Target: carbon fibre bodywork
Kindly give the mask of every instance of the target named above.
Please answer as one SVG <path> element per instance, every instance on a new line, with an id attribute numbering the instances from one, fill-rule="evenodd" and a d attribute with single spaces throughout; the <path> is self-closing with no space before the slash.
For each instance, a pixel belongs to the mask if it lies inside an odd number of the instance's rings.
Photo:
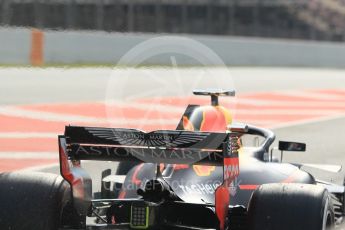
<path id="1" fill-rule="evenodd" d="M 275 183 L 296 183 L 315 184 L 316 182 L 313 176 L 293 165 L 289 164 L 269 162 L 264 162 L 254 157 L 250 149 L 245 149 L 240 152 L 240 174 L 233 183 L 230 188 L 231 200 L 230 198 L 231 205 L 242 205 L 247 206 L 251 195 L 254 190 L 262 184 Z M 216 188 L 221 184 L 223 172 L 222 167 L 216 166 L 213 170 L 209 168 L 213 166 L 198 166 L 174 167 L 174 165 L 168 165 L 163 175 L 165 179 L 179 198 L 185 202 L 198 203 L 207 203 L 214 204 L 214 193 Z M 136 190 L 140 187 L 139 183 L 144 182 L 155 176 L 154 171 L 155 166 L 151 164 L 136 165 L 132 170 L 130 170 L 124 183 L 123 188 L 131 188 L 124 191 L 121 198 L 135 198 L 139 197 Z M 209 174 L 201 176 L 197 174 L 197 167 L 204 168 L 204 171 L 209 171 Z"/>
<path id="2" fill-rule="evenodd" d="M 264 155 L 268 153 L 268 149 L 275 138 L 274 134 L 268 130 L 258 128 L 253 126 L 249 126 L 248 134 L 263 136 L 266 139 L 260 148 L 243 147 L 239 150 L 240 174 L 232 183 L 230 187 L 230 204 L 247 206 L 251 195 L 254 190 L 262 184 L 275 183 L 296 183 L 315 184 L 316 182 L 313 176 L 306 172 L 291 164 L 270 162 L 264 159 Z M 166 166 L 163 172 L 163 177 L 168 183 L 179 198 L 185 202 L 215 204 L 215 199 L 214 194 L 217 187 L 222 183 L 223 173 L 223 168 L 218 166 L 188 165 L 170 165 Z M 217 105 L 211 106 L 188 105 L 176 129 L 179 130 L 202 131 L 214 131 L 225 132 L 225 128 L 228 123 L 232 121 L 230 113 L 224 107 Z M 128 173 L 121 192 L 121 198 L 134 198 L 138 197 L 136 190 L 146 181 L 154 177 L 154 165 L 150 164 L 141 164 L 132 169 Z"/>

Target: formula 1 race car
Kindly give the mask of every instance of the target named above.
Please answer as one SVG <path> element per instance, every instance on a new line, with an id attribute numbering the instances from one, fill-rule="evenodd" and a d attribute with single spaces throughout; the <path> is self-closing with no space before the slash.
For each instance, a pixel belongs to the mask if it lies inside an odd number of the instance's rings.
<path id="1" fill-rule="evenodd" d="M 321 181 L 301 169 L 302 165 L 285 163 L 277 160 L 270 152 L 275 136 L 272 131 L 250 125 L 232 123 L 229 111 L 218 104 L 218 96 L 234 96 L 234 91 L 214 90 L 196 90 L 193 94 L 211 96 L 211 105 L 189 105 L 184 113 L 176 130 L 160 130 L 145 132 L 136 129 L 66 126 L 64 135 L 58 137 L 61 176 L 45 173 L 4 173 L 0 175 L 0 223 L 1 229 L 140 229 L 176 229 L 259 230 L 263 229 L 318 230 L 332 229 L 342 223 L 345 212 L 345 194 L 344 186 Z M 82 165 L 90 161 L 120 162 L 117 166 L 117 173 L 112 173 L 110 168 L 103 171 L 100 192 L 94 192 L 91 178 Z M 282 151 L 305 151 L 306 145 L 302 143 L 281 141 L 278 149 Z M 247 147 L 242 141 L 248 136 L 260 136 L 263 140 L 259 146 Z"/>

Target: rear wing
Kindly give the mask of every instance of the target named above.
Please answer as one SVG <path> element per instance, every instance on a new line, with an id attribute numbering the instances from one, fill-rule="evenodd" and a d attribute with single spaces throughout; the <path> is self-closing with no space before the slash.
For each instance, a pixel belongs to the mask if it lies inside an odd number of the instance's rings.
<path id="1" fill-rule="evenodd" d="M 74 160 L 128 161 L 152 163 L 183 164 L 195 164 L 222 165 L 223 156 L 227 149 L 229 134 L 225 133 L 199 132 L 170 130 L 162 130 L 146 133 L 142 131 L 134 129 L 121 129 L 103 128 L 85 127 L 67 126 L 65 130 L 65 135 L 59 138 L 65 138 L 68 155 L 69 159 Z"/>
<path id="2" fill-rule="evenodd" d="M 229 203 L 229 188 L 232 182 L 239 174 L 238 147 L 238 139 L 241 134 L 234 132 L 221 133 L 209 132 L 199 132 L 180 130 L 159 130 L 147 133 L 136 129 L 104 128 L 67 126 L 65 128 L 65 134 L 59 137 L 60 168 L 61 174 L 71 185 L 75 208 L 82 215 L 86 215 L 92 196 L 91 180 L 87 173 L 81 168 L 81 160 L 120 161 L 131 161 L 151 163 L 182 164 L 195 164 L 216 165 L 223 166 L 223 184 L 219 186 L 216 192 L 216 212 L 219 219 L 224 221 Z"/>

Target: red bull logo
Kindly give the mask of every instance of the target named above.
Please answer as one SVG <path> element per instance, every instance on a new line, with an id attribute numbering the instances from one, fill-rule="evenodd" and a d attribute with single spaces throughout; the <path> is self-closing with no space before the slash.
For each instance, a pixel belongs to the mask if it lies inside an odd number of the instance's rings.
<path id="1" fill-rule="evenodd" d="M 209 176 L 214 172 L 216 168 L 215 166 L 211 166 L 197 165 L 193 165 L 193 168 L 195 172 L 198 176 L 204 177 Z"/>

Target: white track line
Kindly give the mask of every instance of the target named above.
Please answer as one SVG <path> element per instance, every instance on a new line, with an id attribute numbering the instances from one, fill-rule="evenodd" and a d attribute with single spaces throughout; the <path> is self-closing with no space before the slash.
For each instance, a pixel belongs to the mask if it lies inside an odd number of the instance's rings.
<path id="1" fill-rule="evenodd" d="M 39 111 L 35 111 L 26 109 L 22 109 L 11 107 L 0 107 L 0 114 L 15 117 L 25 118 L 46 121 L 59 122 L 63 122 L 67 124 L 80 123 L 99 124 L 103 124 L 108 123 L 114 125 L 119 124 L 117 125 L 128 124 L 126 125 L 135 124 L 143 124 L 147 125 L 162 124 L 176 124 L 176 120 L 168 119 L 152 119 L 140 118 L 136 119 L 122 118 L 114 119 L 98 118 L 82 116 L 61 114 Z"/>
<path id="2" fill-rule="evenodd" d="M 345 96 L 337 95 L 332 95 L 325 93 L 317 92 L 313 92 L 293 90 L 290 91 L 284 91 L 276 93 L 273 93 L 277 95 L 277 96 L 281 95 L 285 96 L 298 97 L 302 97 L 306 99 L 307 100 L 311 99 L 314 100 L 324 100 L 338 101 L 345 100 Z"/>
<path id="3" fill-rule="evenodd" d="M 341 114 L 341 115 L 330 116 L 326 117 L 312 119 L 308 119 L 296 121 L 282 123 L 277 125 L 273 125 L 269 127 L 272 129 L 276 129 L 287 128 L 295 126 L 305 125 L 312 124 L 320 122 L 328 121 L 333 120 L 344 118 L 345 118 L 345 114 Z"/>
<path id="4" fill-rule="evenodd" d="M 301 103 L 293 103 L 291 104 L 302 108 L 297 110 L 287 109 L 289 108 L 283 109 L 263 109 L 259 107 L 250 109 L 236 109 L 236 103 L 231 105 L 232 111 L 235 114 L 251 114 L 255 111 L 255 114 L 270 115 L 274 114 L 281 115 L 332 115 L 341 113 L 345 113 L 345 102 L 336 103 L 336 105 L 341 107 L 338 109 L 309 109 L 305 102 Z M 159 111 L 166 112 L 175 112 L 179 114 L 183 113 L 185 109 L 179 106 L 169 105 L 153 105 L 149 103 L 138 103 L 120 104 L 117 102 L 112 102 L 107 105 L 113 106 L 115 105 L 126 106 L 129 108 L 134 108 L 146 110 L 154 109 Z M 240 99 L 239 99 L 237 104 L 241 104 L 243 101 L 243 104 L 258 105 L 265 105 L 267 104 L 265 100 Z M 321 105 L 318 101 L 318 103 L 314 103 L 309 106 L 323 106 L 323 105 L 327 106 L 332 104 L 323 101 Z M 281 102 L 274 101 L 273 105 L 280 105 L 278 106 L 286 105 L 285 101 Z M 224 107 L 229 107 L 228 105 Z"/>
<path id="5" fill-rule="evenodd" d="M 247 109 L 236 109 L 236 105 L 233 105 L 234 108 L 233 113 L 236 114 L 250 114 L 254 112 L 256 113 L 254 114 L 271 115 L 269 114 L 286 115 L 286 114 L 293 115 L 332 115 L 338 113 L 345 113 L 345 108 L 343 109 L 320 109 L 316 110 L 312 109 L 313 110 L 302 108 L 298 110 L 286 109 L 263 109 L 259 108 Z M 130 108 L 136 108 L 150 110 L 152 105 L 156 110 L 164 112 L 175 112 L 180 114 L 184 112 L 185 108 L 179 107 L 180 106 L 166 105 L 153 105 L 145 103 L 133 103 L 135 104 L 126 105 Z M 345 103 L 342 103 L 343 107 L 345 107 Z"/>
<path id="6" fill-rule="evenodd" d="M 0 160 L 3 159 L 19 159 L 23 160 L 28 159 L 58 159 L 59 156 L 58 156 L 57 152 L 0 152 Z"/>
<path id="7" fill-rule="evenodd" d="M 110 106 L 108 107 L 110 114 L 112 109 L 117 110 L 121 110 L 122 106 L 123 108 L 127 108 L 140 109 L 146 111 L 155 110 L 159 111 L 166 112 L 183 113 L 186 109 L 185 106 L 180 106 L 165 104 L 155 104 L 153 101 L 152 103 L 148 102 L 130 102 L 126 103 L 115 101 L 107 101 L 104 106 Z M 116 108 L 111 108 L 114 107 Z"/>
<path id="8" fill-rule="evenodd" d="M 16 107 L 5 106 L 7 107 L 0 107 L 0 114 L 10 116 L 26 118 L 42 120 L 43 121 L 47 121 L 64 122 L 68 121 L 71 123 L 81 122 L 90 123 L 98 123 L 105 122 L 100 119 L 90 117 L 71 115 L 64 115 L 55 113 L 40 111 L 36 111 L 32 110 L 15 108 Z"/>
<path id="9" fill-rule="evenodd" d="M 292 106 L 299 107 L 307 109 L 310 107 L 339 107 L 339 109 L 344 109 L 345 107 L 345 101 L 341 100 L 335 102 L 331 101 L 316 101 L 304 100 L 306 101 L 300 100 L 293 101 L 283 100 L 278 100 L 254 99 L 244 98 L 241 98 L 237 99 L 237 104 L 242 104 L 258 106 Z"/>
<path id="10" fill-rule="evenodd" d="M 259 109 L 236 109 L 233 114 L 240 115 L 256 114 L 263 115 L 316 115 L 327 116 L 337 114 L 345 114 L 345 109 L 343 110 L 313 110 L 301 109 L 297 110 L 287 109 L 263 109 L 257 108 Z"/>

